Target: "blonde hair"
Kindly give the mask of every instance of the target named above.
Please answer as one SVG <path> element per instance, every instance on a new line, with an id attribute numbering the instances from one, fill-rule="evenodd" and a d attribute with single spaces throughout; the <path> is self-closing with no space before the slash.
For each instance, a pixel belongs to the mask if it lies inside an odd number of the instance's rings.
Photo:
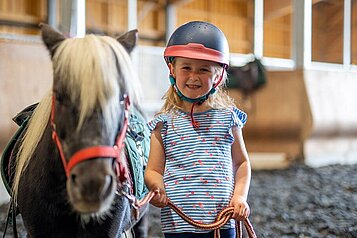
<path id="1" fill-rule="evenodd" d="M 217 109 L 226 109 L 235 106 L 234 99 L 229 96 L 227 92 L 224 88 L 227 80 L 227 73 L 221 65 L 217 64 L 215 68 L 215 75 L 221 76 L 222 75 L 222 79 L 220 83 L 216 88 L 216 92 L 210 95 L 206 101 L 209 107 Z M 164 105 L 156 115 L 173 112 L 178 109 L 182 111 L 182 105 L 183 101 L 176 92 L 174 86 L 172 84 L 161 99 L 165 99 Z M 175 64 L 175 60 L 173 60 L 171 64 Z M 222 74 L 222 70 L 224 70 L 223 75 Z"/>

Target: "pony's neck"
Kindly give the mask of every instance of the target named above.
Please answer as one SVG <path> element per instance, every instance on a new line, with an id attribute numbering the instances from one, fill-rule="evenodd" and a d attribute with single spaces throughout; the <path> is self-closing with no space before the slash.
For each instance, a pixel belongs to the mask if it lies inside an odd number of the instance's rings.
<path id="1" fill-rule="evenodd" d="M 27 184 L 36 184 L 35 186 L 41 187 L 47 193 L 50 191 L 54 190 L 57 192 L 61 192 L 60 190 L 64 189 L 65 191 L 66 177 L 65 172 L 59 154 L 58 150 L 52 138 L 52 133 L 50 125 L 48 124 L 44 132 L 43 136 L 33 154 L 31 159 L 32 163 L 29 163 L 28 167 L 24 172 L 28 176 L 23 176 L 20 183 Z M 32 180 L 37 180 L 37 182 L 33 183 Z M 38 178 L 44 178 L 42 179 L 36 179 Z"/>

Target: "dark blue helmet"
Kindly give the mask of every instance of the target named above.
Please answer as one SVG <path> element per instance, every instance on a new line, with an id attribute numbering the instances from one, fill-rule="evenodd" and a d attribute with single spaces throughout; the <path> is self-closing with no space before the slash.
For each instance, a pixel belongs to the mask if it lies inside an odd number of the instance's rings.
<path id="1" fill-rule="evenodd" d="M 207 22 L 197 21 L 193 21 L 185 24 L 176 29 L 170 38 L 164 53 L 165 60 L 168 62 L 170 57 L 182 57 L 196 59 L 206 60 L 216 62 L 228 66 L 229 64 L 229 48 L 227 40 L 223 32 L 213 24 Z"/>

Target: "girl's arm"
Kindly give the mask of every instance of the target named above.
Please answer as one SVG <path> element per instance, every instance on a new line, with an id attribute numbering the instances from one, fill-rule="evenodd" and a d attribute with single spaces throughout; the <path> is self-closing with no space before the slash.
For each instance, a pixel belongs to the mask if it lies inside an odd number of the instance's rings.
<path id="1" fill-rule="evenodd" d="M 163 176 L 165 168 L 165 155 L 164 148 L 161 136 L 161 131 L 163 126 L 160 122 L 157 127 L 153 130 L 151 134 L 150 145 L 150 150 L 148 162 L 145 172 L 145 176 L 144 177 L 146 185 L 150 191 L 157 191 L 158 193 L 151 201 L 152 205 L 159 207 L 163 207 L 167 205 L 167 199 L 163 180 Z"/>
<path id="2" fill-rule="evenodd" d="M 233 172 L 235 176 L 235 181 L 234 192 L 231 200 L 230 205 L 234 207 L 234 211 L 233 218 L 237 220 L 242 220 L 248 217 L 250 213 L 250 208 L 246 201 L 250 184 L 251 176 L 251 168 L 249 159 L 247 151 L 245 145 L 241 128 L 234 126 L 232 130 L 234 137 L 234 141 L 232 145 Z"/>

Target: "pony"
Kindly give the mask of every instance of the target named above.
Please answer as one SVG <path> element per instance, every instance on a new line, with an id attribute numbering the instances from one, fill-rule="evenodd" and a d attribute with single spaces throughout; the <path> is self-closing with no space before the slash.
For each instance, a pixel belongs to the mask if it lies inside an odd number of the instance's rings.
<path id="1" fill-rule="evenodd" d="M 133 207 L 134 200 L 132 196 L 133 185 L 129 165 L 123 147 L 132 105 L 140 111 L 139 102 L 138 82 L 129 55 L 135 46 L 137 38 L 137 30 L 130 31 L 115 39 L 108 36 L 87 35 L 82 38 L 67 38 L 46 24 L 41 24 L 42 39 L 50 54 L 53 67 L 53 86 L 35 108 L 27 124 L 26 129 L 14 146 L 10 168 L 17 168 L 11 173 L 12 193 L 12 200 L 20 213 L 29 237 L 120 237 L 122 233 L 133 226 L 143 212 L 147 210 L 147 206 Z"/>

